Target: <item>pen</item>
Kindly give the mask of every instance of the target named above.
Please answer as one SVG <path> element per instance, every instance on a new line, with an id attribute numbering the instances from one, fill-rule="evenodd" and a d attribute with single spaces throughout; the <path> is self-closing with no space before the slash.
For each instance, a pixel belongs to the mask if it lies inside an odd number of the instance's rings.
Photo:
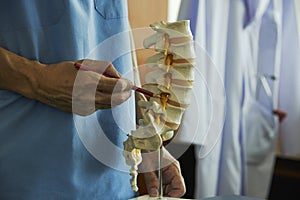
<path id="1" fill-rule="evenodd" d="M 105 73 L 99 73 L 99 72 L 88 67 L 79 63 L 75 63 L 74 65 L 76 69 L 81 70 L 94 72 L 98 74 L 100 74 L 104 76 L 112 78 L 117 78 L 115 77 L 114 77 L 104 72 Z M 143 94 L 147 95 L 148 96 L 153 97 L 155 96 L 153 92 L 146 90 L 137 86 L 133 85 L 131 89 Z"/>

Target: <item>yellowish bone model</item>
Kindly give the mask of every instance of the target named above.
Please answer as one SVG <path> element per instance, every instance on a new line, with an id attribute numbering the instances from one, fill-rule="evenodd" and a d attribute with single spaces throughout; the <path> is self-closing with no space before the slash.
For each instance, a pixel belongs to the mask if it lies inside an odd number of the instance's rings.
<path id="1" fill-rule="evenodd" d="M 189 104 L 191 96 L 191 91 L 194 79 L 194 65 L 195 55 L 189 21 L 185 20 L 171 23 L 161 22 L 151 24 L 150 26 L 156 33 L 144 40 L 144 47 L 149 48 L 153 45 L 157 54 L 147 59 L 147 66 L 152 67 L 158 66 L 158 70 L 148 73 L 145 78 L 145 83 L 142 87 L 154 93 L 156 95 L 147 100 L 139 101 L 139 106 L 143 111 L 143 118 L 139 122 L 139 127 L 130 134 L 124 144 L 124 149 L 123 154 L 126 158 L 126 162 L 131 168 L 130 173 L 132 177 L 130 181 L 133 190 L 137 191 L 137 172 L 138 166 L 142 161 L 141 150 L 154 151 L 159 149 L 164 141 L 170 140 L 173 136 L 174 132 L 179 126 L 184 112 Z"/>

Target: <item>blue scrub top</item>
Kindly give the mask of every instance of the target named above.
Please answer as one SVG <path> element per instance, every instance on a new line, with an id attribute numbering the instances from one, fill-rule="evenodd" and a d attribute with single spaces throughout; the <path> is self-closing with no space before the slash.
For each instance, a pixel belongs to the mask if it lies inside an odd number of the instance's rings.
<path id="1" fill-rule="evenodd" d="M 135 196 L 130 187 L 130 175 L 121 167 L 107 166 L 94 157 L 83 144 L 79 137 L 73 114 L 67 113 L 7 90 L 0 90 L 0 199 L 68 199 L 72 200 L 79 199 L 127 199 Z M 127 0 L 9 0 L 1 1 L 0 12 L 0 46 L 17 54 L 44 63 L 56 63 L 62 61 L 83 59 L 89 56 L 93 50 L 97 49 L 97 54 L 93 53 L 91 58 L 113 62 L 118 71 L 124 74 L 131 71 L 131 65 L 130 46 L 128 34 L 124 34 L 111 41 L 106 40 L 119 33 L 129 30 L 127 7 Z M 122 110 L 114 113 L 111 109 L 99 111 L 95 115 L 107 138 L 121 150 L 123 147 L 122 143 L 126 138 L 126 130 L 133 128 L 134 109 L 133 100 L 129 100 L 123 108 L 132 119 L 129 123 L 119 123 L 122 119 Z M 120 156 L 112 159 L 119 161 L 118 166 L 126 161 Z M 96 46 L 106 42 L 105 49 Z M 123 47 L 119 55 L 112 55 Z M 84 123 L 88 124 L 89 118 L 84 118 Z M 108 156 L 110 153 L 103 150 Z M 90 127 L 86 126 L 88 132 Z"/>

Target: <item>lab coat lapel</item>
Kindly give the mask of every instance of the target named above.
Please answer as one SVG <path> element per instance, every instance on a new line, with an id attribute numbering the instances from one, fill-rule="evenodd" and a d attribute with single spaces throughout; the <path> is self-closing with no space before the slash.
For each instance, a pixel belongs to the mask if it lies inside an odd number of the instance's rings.
<path id="1" fill-rule="evenodd" d="M 246 27 L 250 25 L 250 24 L 256 20 L 260 20 L 265 12 L 271 0 L 244 0 L 245 10 L 245 18 L 244 27 Z"/>

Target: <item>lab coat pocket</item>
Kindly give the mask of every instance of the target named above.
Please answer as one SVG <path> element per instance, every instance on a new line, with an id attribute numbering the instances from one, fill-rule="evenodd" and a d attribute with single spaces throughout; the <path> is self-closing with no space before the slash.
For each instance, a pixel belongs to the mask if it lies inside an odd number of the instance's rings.
<path id="1" fill-rule="evenodd" d="M 248 100 L 243 109 L 243 131 L 245 136 L 246 154 L 246 159 L 247 163 L 253 163 L 253 164 L 261 162 L 273 151 L 276 126 L 276 119 L 273 114 L 271 110 L 268 109 L 258 102 L 253 99 Z"/>
<path id="2" fill-rule="evenodd" d="M 94 0 L 95 8 L 100 15 L 105 19 L 116 19 L 126 17 L 128 16 L 127 3 L 127 1 L 125 0 Z"/>

